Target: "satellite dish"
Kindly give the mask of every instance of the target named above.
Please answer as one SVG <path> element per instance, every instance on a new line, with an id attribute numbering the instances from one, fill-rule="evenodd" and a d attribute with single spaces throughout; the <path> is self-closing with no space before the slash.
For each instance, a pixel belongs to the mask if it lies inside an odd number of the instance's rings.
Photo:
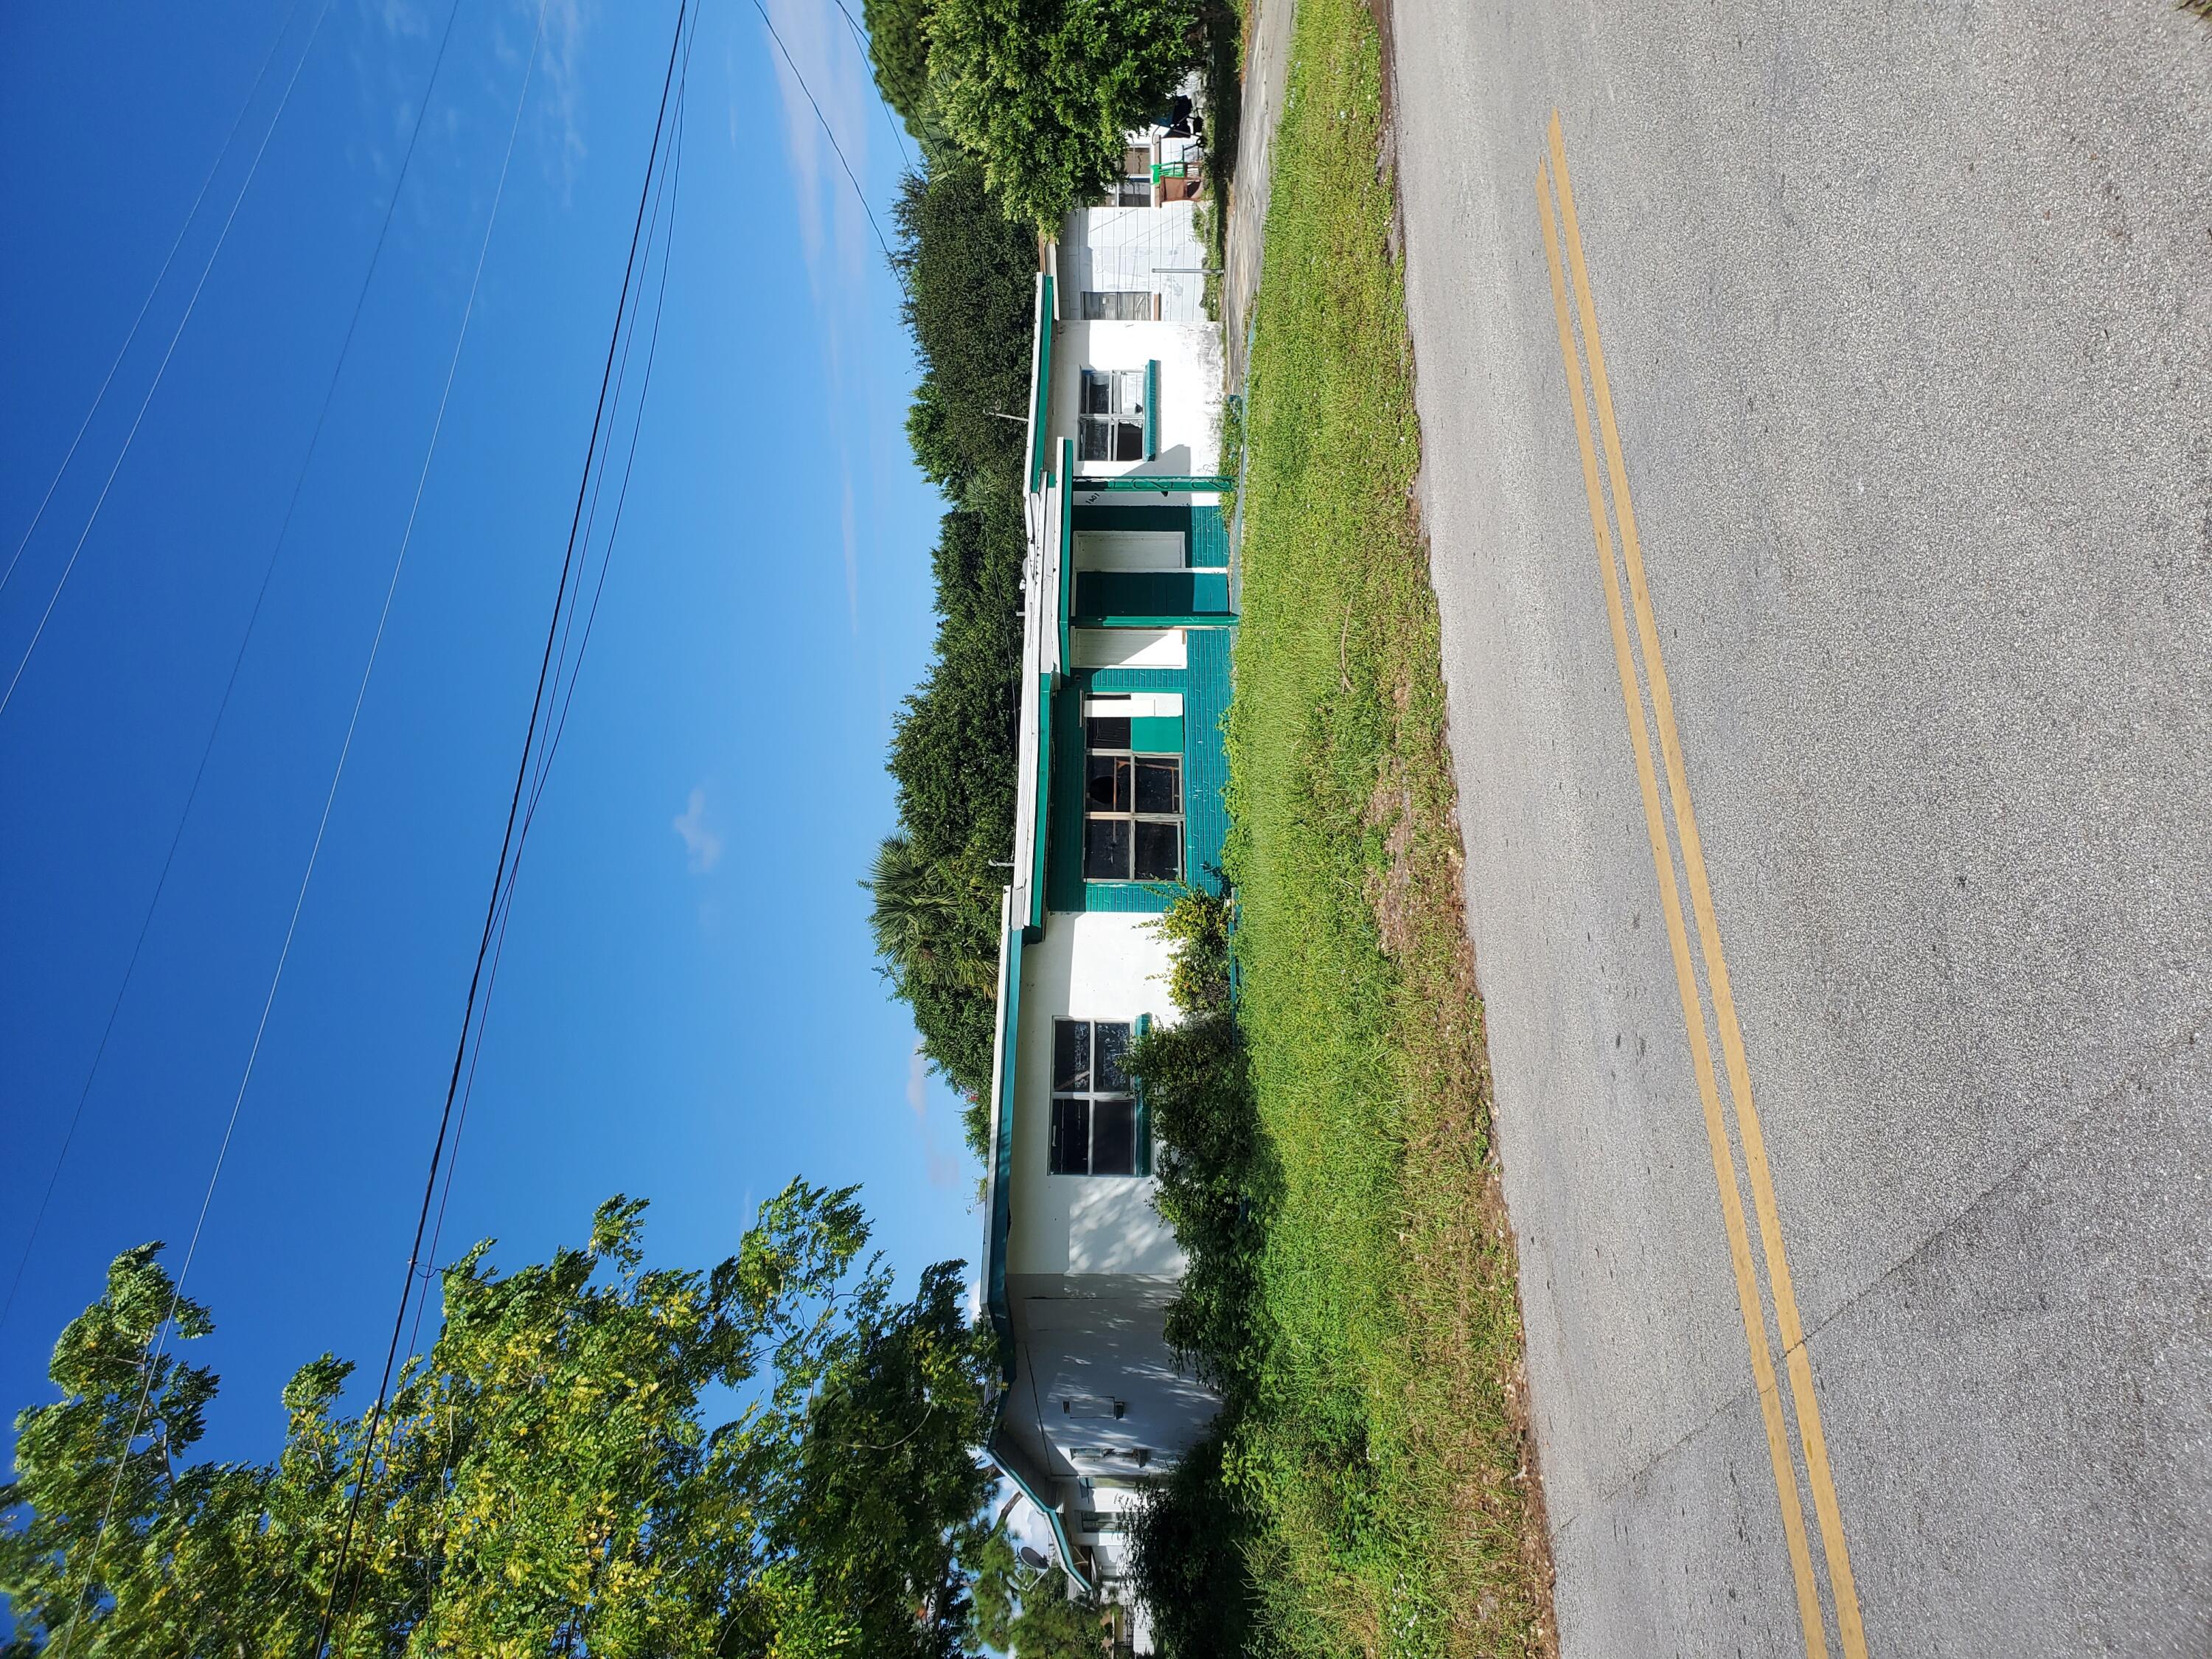
<path id="1" fill-rule="evenodd" d="M 1021 1561 L 1033 1569 L 1042 1571 L 1051 1565 L 1048 1559 L 1040 1551 L 1032 1546 L 1024 1545 L 1018 1549 L 1018 1555 Z"/>

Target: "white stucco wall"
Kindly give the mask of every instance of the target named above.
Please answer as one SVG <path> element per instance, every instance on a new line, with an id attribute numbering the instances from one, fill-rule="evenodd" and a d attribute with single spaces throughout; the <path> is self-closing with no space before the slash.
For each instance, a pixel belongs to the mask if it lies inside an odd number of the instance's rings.
<path id="1" fill-rule="evenodd" d="M 1224 361 L 1219 331 L 1212 323 L 1139 322 L 1085 322 L 1072 319 L 1059 325 L 1052 364 L 1049 428 L 1055 454 L 1060 438 L 1077 438 L 1083 368 L 1141 370 L 1152 360 L 1160 363 L 1158 454 L 1150 461 L 1082 463 L 1078 441 L 1079 471 L 1091 477 L 1139 472 L 1173 475 L 1211 475 L 1218 464 Z"/>
<path id="2" fill-rule="evenodd" d="M 1063 314 L 1080 318 L 1083 290 L 1144 291 L 1158 296 L 1160 315 L 1166 321 L 1202 323 L 1206 250 L 1196 234 L 1194 202 L 1177 202 L 1147 207 L 1103 206 L 1076 210 L 1064 223 L 1059 245 L 1059 281 L 1064 291 Z M 1171 141 L 1176 147 L 1178 160 L 1183 141 Z"/>
<path id="3" fill-rule="evenodd" d="M 1056 1016 L 1132 1021 L 1144 1013 L 1164 1024 L 1174 1017 L 1168 991 L 1169 950 L 1142 915 L 1053 913 L 1041 940 L 1024 948 L 1013 1120 L 1012 1176 L 1007 1267 L 1010 1274 L 1131 1274 L 1177 1278 L 1182 1273 L 1183 1255 L 1152 1202 L 1157 1182 L 1150 1177 L 1051 1175 L 1048 1170 L 1053 1021 Z"/>

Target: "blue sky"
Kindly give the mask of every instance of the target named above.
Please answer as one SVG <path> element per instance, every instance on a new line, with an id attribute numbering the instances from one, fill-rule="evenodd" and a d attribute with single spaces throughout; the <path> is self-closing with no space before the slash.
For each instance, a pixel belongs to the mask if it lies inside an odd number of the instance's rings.
<path id="1" fill-rule="evenodd" d="M 931 631 L 927 551 L 939 505 L 911 468 L 901 425 L 915 367 L 896 318 L 896 290 L 846 178 L 749 3 L 707 7 L 692 61 L 680 216 L 666 315 L 622 539 L 573 714 L 529 846 L 441 1255 L 495 1235 L 509 1265 L 580 1237 L 592 1207 L 617 1190 L 650 1197 L 653 1257 L 703 1266 L 733 1249 L 753 1206 L 793 1176 L 861 1183 L 880 1238 L 909 1282 L 921 1265 L 973 1253 L 972 1171 L 945 1090 L 924 1079 L 870 953 L 858 880 L 893 812 L 883 768 L 890 719 L 924 662 Z M 219 1330 L 199 1352 L 225 1378 L 208 1449 L 265 1455 L 283 1377 L 326 1347 L 374 1370 L 421 1190 L 620 279 L 675 4 L 554 0 L 442 433 L 357 735 L 188 1287 Z M 328 381 L 444 25 L 447 0 L 332 0 L 225 246 L 0 726 L 0 1286 L 30 1224 L 151 896 Z M 54 1336 L 120 1248 L 189 1235 L 252 1041 L 400 542 L 538 16 L 538 0 L 465 0 L 325 434 L 307 476 L 225 725 L 0 1346 L 0 1416 L 50 1395 L 43 1366 Z M 13 673 L 158 362 L 322 0 L 12 8 L 0 19 L 0 563 L 23 533 L 215 155 L 289 16 L 258 96 L 113 386 L 0 600 L 0 674 Z M 902 158 L 832 0 L 773 0 L 770 11 L 887 228 Z"/>

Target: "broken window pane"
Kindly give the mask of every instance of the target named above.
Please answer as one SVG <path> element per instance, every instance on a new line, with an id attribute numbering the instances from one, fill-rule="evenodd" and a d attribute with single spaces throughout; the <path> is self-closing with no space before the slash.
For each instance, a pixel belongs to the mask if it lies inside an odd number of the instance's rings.
<path id="1" fill-rule="evenodd" d="M 1122 1067 L 1122 1061 L 1130 1041 L 1131 1025 L 1125 1022 L 1099 1022 L 1095 1024 L 1097 1088 L 1103 1091 L 1119 1091 L 1130 1088 Z"/>
<path id="2" fill-rule="evenodd" d="M 1085 876 L 1089 880 L 1129 880 L 1131 870 L 1132 822 L 1127 818 L 1094 817 L 1087 821 L 1085 830 Z"/>
<path id="3" fill-rule="evenodd" d="M 1092 812 L 1126 812 L 1131 810 L 1133 763 L 1126 757 L 1093 754 L 1087 758 L 1087 803 Z"/>
<path id="4" fill-rule="evenodd" d="M 1090 749 L 1126 750 L 1130 747 L 1131 721 L 1127 717 L 1091 717 L 1087 722 L 1087 745 Z"/>
<path id="5" fill-rule="evenodd" d="M 1134 811 L 1148 814 L 1176 815 L 1182 811 L 1179 785 L 1180 761 L 1146 759 L 1135 763 Z"/>
<path id="6" fill-rule="evenodd" d="M 1054 1021 L 1054 1054 L 1053 1085 L 1055 1090 L 1079 1091 L 1090 1088 L 1091 1027 L 1088 1021 L 1062 1019 Z"/>

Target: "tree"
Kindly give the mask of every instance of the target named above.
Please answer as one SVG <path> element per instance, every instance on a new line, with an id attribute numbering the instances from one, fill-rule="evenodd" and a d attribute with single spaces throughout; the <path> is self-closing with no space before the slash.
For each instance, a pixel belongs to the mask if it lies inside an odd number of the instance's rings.
<path id="1" fill-rule="evenodd" d="M 897 113 L 917 140 L 927 140 L 931 135 L 927 87 L 928 21 L 932 0 L 866 0 L 863 9 L 875 82 L 886 104 Z"/>
<path id="2" fill-rule="evenodd" d="M 1012 838 L 1019 708 L 1018 679 L 1024 526 L 1010 493 L 946 514 L 934 558 L 940 615 L 936 659 L 896 719 L 888 765 L 897 782 L 900 829 L 882 844 L 866 884 L 874 896 L 872 922 L 878 950 L 896 992 L 910 1004 L 925 1053 L 953 1087 L 968 1097 L 967 1139 L 980 1158 L 988 1146 L 988 1123 L 980 1103 L 991 1078 L 1000 904 Z"/>
<path id="3" fill-rule="evenodd" d="M 9 1659 L 41 1653 L 62 1641 L 81 1659 L 190 1659 L 311 1653 L 325 1606 L 332 1610 L 334 1656 L 699 1655 L 725 1659 L 857 1659 L 864 1653 L 970 1654 L 966 1594 L 988 1479 L 974 1461 L 987 1376 L 986 1348 L 958 1312 L 959 1263 L 932 1268 L 915 1302 L 898 1302 L 879 1259 L 860 1261 L 868 1230 L 852 1194 L 795 1183 L 763 1208 L 737 1255 L 703 1273 L 642 1267 L 641 1204 L 613 1200 L 595 1216 L 590 1243 L 507 1276 L 489 1271 L 481 1246 L 445 1274 L 446 1320 L 429 1355 L 409 1365 L 371 1457 L 362 1422 L 337 1407 L 349 1367 L 328 1355 L 301 1369 L 283 1393 L 289 1423 L 281 1454 L 268 1465 L 186 1462 L 217 1380 L 149 1346 L 174 1292 L 153 1244 L 118 1258 L 106 1294 L 63 1334 L 51 1370 L 63 1398 L 20 1414 L 16 1482 L 0 1491 L 0 1580 L 18 1625 Z M 204 1309 L 179 1301 L 173 1340 L 186 1343 L 213 1328 Z M 750 1402 L 709 1431 L 702 1415 L 709 1390 Z M 358 1486 L 362 1501 L 342 1577 L 337 1547 Z M 892 1643 L 927 1624 L 927 1642 Z"/>
<path id="4" fill-rule="evenodd" d="M 1020 1659 L 1100 1659 L 1108 1650 L 1105 1608 L 1086 1594 L 1074 1593 L 1057 1568 L 1031 1570 L 1020 1563 L 1003 1528 L 993 1529 L 978 1554 L 975 1589 L 975 1628 L 980 1639 L 993 1650 L 1016 1655 Z"/>
<path id="5" fill-rule="evenodd" d="M 924 370 L 907 427 L 918 464 L 954 500 L 969 500 L 979 481 L 1002 493 L 1019 484 L 1031 358 L 1038 246 L 1033 228 L 1009 220 L 986 186 L 982 167 L 955 153 L 934 158 L 923 171 L 908 175 L 893 212 L 897 229 L 896 260 L 906 289 L 902 310 Z"/>
<path id="6" fill-rule="evenodd" d="M 969 1575 L 986 1535 L 981 1517 L 996 1477 L 972 1460 L 989 1426 L 979 1378 L 991 1364 L 994 1348 L 988 1328 L 969 1323 L 960 1263 L 946 1261 L 927 1271 L 914 1304 L 894 1310 L 879 1302 L 864 1307 L 826 1346 L 811 1382 L 806 1433 L 781 1468 L 772 1538 L 795 1559 L 808 1561 L 830 1601 L 849 1615 L 863 1651 L 883 1659 L 950 1659 L 970 1650 Z"/>
<path id="7" fill-rule="evenodd" d="M 936 0 L 929 19 L 928 85 L 936 116 L 956 143 L 982 163 L 985 179 L 1011 218 L 1049 231 L 1076 206 L 1103 198 L 1118 172 L 1125 133 L 1161 108 L 1197 59 L 1198 8 L 1194 0 Z"/>

